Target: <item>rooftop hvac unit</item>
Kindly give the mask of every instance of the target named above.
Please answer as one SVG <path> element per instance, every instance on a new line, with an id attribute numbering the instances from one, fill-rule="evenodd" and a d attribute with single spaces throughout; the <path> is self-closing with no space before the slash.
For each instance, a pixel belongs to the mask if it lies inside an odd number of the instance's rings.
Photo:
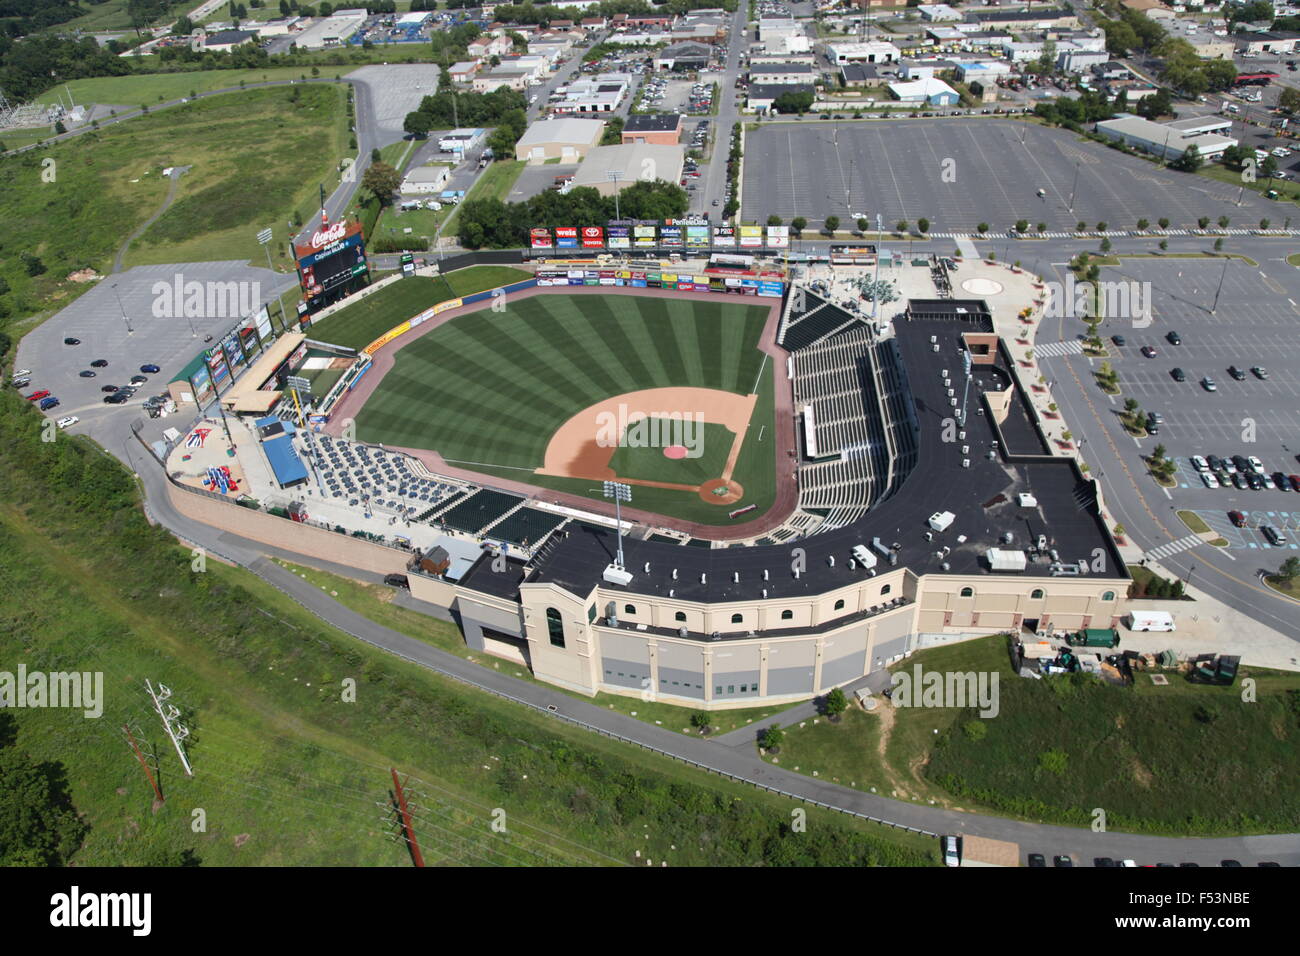
<path id="1" fill-rule="evenodd" d="M 739 583 L 739 571 L 733 573 L 733 583 Z"/>
<path id="2" fill-rule="evenodd" d="M 946 391 L 949 398 L 954 397 L 954 389 L 950 387 Z"/>
<path id="3" fill-rule="evenodd" d="M 1011 532 L 1005 532 L 1002 536 L 1003 543 L 1010 544 L 1014 539 L 1014 534 Z"/>
<path id="4" fill-rule="evenodd" d="M 645 562 L 644 567 L 644 572 L 649 574 L 651 567 L 650 562 Z"/>
<path id="5" fill-rule="evenodd" d="M 949 370 L 945 369 L 941 371 L 941 376 L 947 378 L 949 375 Z"/>
<path id="6" fill-rule="evenodd" d="M 951 569 L 950 563 L 944 561 L 941 565 L 941 569 L 946 572 Z"/>
<path id="7" fill-rule="evenodd" d="M 927 523 L 931 529 L 942 532 L 952 525 L 955 519 L 955 514 L 949 511 L 935 512 L 928 518 Z"/>
<path id="8" fill-rule="evenodd" d="M 1033 508 L 1037 507 L 1038 503 L 1034 495 L 1027 493 L 1019 493 L 1018 498 L 1019 506 L 1023 508 Z"/>
<path id="9" fill-rule="evenodd" d="M 963 429 L 958 432 L 958 436 L 959 440 L 966 441 L 966 431 Z"/>
<path id="10" fill-rule="evenodd" d="M 954 395 L 954 397 L 950 397 L 950 405 L 955 408 L 957 405 L 957 400 Z"/>
<path id="11" fill-rule="evenodd" d="M 608 601 L 606 609 L 606 617 L 608 622 L 613 626 L 617 626 L 618 622 L 616 607 L 616 602 L 612 601 Z"/>
<path id="12" fill-rule="evenodd" d="M 677 580 L 678 576 L 678 569 L 673 568 L 671 574 L 672 580 Z"/>
<path id="13" fill-rule="evenodd" d="M 969 445 L 962 445 L 962 455 L 969 455 Z"/>
<path id="14" fill-rule="evenodd" d="M 864 545 L 858 544 L 852 550 L 853 558 L 866 569 L 870 569 L 875 567 L 877 563 L 877 559 Z M 879 539 L 873 539 L 873 545 L 880 549 Z M 888 553 L 887 548 L 884 553 Z"/>
<path id="15" fill-rule="evenodd" d="M 1027 560 L 1025 553 L 1021 551 L 992 548 L 987 550 L 986 557 L 993 572 L 1009 572 L 1026 570 Z"/>
<path id="16" fill-rule="evenodd" d="M 762 579 L 765 581 L 769 580 L 769 573 L 768 569 L 764 569 L 762 575 Z"/>
<path id="17" fill-rule="evenodd" d="M 687 627 L 683 626 L 678 628 L 678 636 L 685 639 L 688 635 L 688 631 Z"/>
<path id="18" fill-rule="evenodd" d="M 932 343 L 936 343 L 937 341 L 937 335 L 931 335 L 930 338 L 930 342 Z"/>
<path id="19" fill-rule="evenodd" d="M 940 351 L 940 348 L 938 344 L 934 344 L 933 346 L 932 344 L 932 351 L 936 353 Z"/>
<path id="20" fill-rule="evenodd" d="M 675 589 L 669 589 L 668 594 L 669 598 L 675 597 Z"/>
<path id="21" fill-rule="evenodd" d="M 873 537 L 872 542 L 872 547 L 878 552 L 888 558 L 892 553 L 891 549 L 887 546 L 877 537 Z"/>
<path id="22" fill-rule="evenodd" d="M 702 572 L 700 576 L 700 583 L 703 584 L 707 583 L 707 574 Z"/>
<path id="23" fill-rule="evenodd" d="M 1044 552 L 1047 548 L 1047 537 L 1041 533 L 1037 538 L 1037 549 Z"/>
<path id="24" fill-rule="evenodd" d="M 962 460 L 962 467 L 968 469 L 970 466 L 970 461 L 967 457 Z"/>
<path id="25" fill-rule="evenodd" d="M 761 591 L 762 598 L 765 599 L 768 597 L 768 589 L 764 588 Z"/>
<path id="26" fill-rule="evenodd" d="M 828 564 L 831 568 L 835 566 L 835 558 L 833 554 L 828 556 Z"/>
<path id="27" fill-rule="evenodd" d="M 943 383 L 945 387 L 951 387 L 951 378 L 944 378 Z"/>

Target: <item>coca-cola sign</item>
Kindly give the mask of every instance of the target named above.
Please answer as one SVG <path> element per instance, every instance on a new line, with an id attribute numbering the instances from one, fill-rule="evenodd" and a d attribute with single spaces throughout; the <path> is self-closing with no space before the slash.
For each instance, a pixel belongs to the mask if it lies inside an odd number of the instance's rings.
<path id="1" fill-rule="evenodd" d="M 312 235 L 311 245 L 318 249 L 339 241 L 343 239 L 347 231 L 347 223 L 341 220 L 323 231 L 319 230 Z"/>

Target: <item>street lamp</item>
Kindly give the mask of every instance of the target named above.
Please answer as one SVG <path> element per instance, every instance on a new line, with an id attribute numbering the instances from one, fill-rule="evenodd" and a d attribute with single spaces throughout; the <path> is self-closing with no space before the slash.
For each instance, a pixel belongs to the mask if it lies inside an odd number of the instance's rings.
<path id="1" fill-rule="evenodd" d="M 615 184 L 614 191 L 614 196 L 616 204 L 616 220 L 620 220 L 619 207 L 619 189 L 618 184 L 621 179 L 621 171 L 617 170 L 606 170 L 607 179 Z"/>
<path id="2" fill-rule="evenodd" d="M 128 335 L 133 334 L 133 329 L 130 321 L 125 311 L 120 295 L 117 291 L 117 283 L 113 283 L 111 287 L 118 303 L 121 314 L 127 329 Z"/>

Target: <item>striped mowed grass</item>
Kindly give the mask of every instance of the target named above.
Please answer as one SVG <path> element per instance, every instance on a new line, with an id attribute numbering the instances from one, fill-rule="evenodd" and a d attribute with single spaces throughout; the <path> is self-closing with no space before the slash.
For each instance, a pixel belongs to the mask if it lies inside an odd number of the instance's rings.
<path id="1" fill-rule="evenodd" d="M 755 389 L 765 358 L 757 346 L 769 309 L 733 301 L 706 302 L 655 297 L 545 294 L 509 302 L 503 313 L 487 309 L 461 316 L 401 348 L 391 369 L 356 417 L 359 440 L 435 450 L 451 463 L 553 487 L 530 472 L 542 465 L 549 440 L 558 428 L 582 409 L 624 393 L 653 388 L 683 386 L 717 389 L 747 395 Z M 745 455 L 755 471 L 774 471 L 773 455 Z M 755 476 L 755 487 L 767 487 L 772 479 Z M 766 421 L 771 410 L 756 409 L 755 418 Z M 761 389 L 770 406 L 770 390 Z M 737 469 L 736 481 L 747 482 Z"/>

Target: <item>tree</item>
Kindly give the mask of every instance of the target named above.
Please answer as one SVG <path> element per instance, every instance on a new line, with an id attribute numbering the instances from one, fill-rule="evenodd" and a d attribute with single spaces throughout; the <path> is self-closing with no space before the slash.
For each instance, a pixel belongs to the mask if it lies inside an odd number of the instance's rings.
<path id="1" fill-rule="evenodd" d="M 1259 221 L 1259 230 L 1265 230 L 1269 229 L 1270 224 L 1271 220 L 1266 217 Z"/>
<path id="2" fill-rule="evenodd" d="M 831 215 L 825 218 L 825 230 L 828 234 L 833 235 L 840 225 L 840 220 L 838 216 Z"/>
<path id="3" fill-rule="evenodd" d="M 780 746 L 784 739 L 784 732 L 779 726 L 774 724 L 763 729 L 759 735 L 759 745 L 765 750 L 771 753 L 779 752 Z"/>
<path id="4" fill-rule="evenodd" d="M 786 92 L 777 96 L 773 102 L 773 109 L 782 115 L 803 114 L 811 108 L 815 98 L 814 93 L 809 91 L 802 92 Z"/>
<path id="5" fill-rule="evenodd" d="M 1195 173 L 1202 167 L 1203 161 L 1198 147 L 1193 144 L 1188 146 L 1181 156 L 1171 164 L 1171 167 L 1189 173 Z"/>
<path id="6" fill-rule="evenodd" d="M 1202 216 L 1197 219 L 1198 228 L 1201 230 L 1205 230 L 1207 227 L 1210 221 L 1209 217 L 1205 216 Z"/>
<path id="7" fill-rule="evenodd" d="M 846 696 L 841 688 L 837 687 L 831 690 L 825 697 L 824 702 L 825 713 L 832 718 L 837 718 L 847 709 L 848 703 Z"/>
<path id="8" fill-rule="evenodd" d="M 1230 218 L 1225 215 L 1219 217 L 1217 221 L 1220 228 L 1226 229 L 1230 223 Z"/>
<path id="9" fill-rule="evenodd" d="M 432 120 L 427 114 L 417 111 L 407 114 L 404 120 L 403 128 L 406 133 L 418 139 L 424 139 L 432 127 Z"/>
<path id="10" fill-rule="evenodd" d="M 867 217 L 858 217 L 856 221 L 856 225 L 859 232 L 865 233 L 869 227 L 870 223 Z"/>
<path id="11" fill-rule="evenodd" d="M 1166 217 L 1162 217 L 1158 219 L 1158 224 L 1161 230 L 1166 230 L 1170 224 L 1170 220 Z"/>
<path id="12" fill-rule="evenodd" d="M 89 828 L 79 818 L 69 793 L 65 767 L 57 763 L 38 763 L 13 744 L 13 733 L 6 728 L 14 722 L 8 715 L 0 714 L 0 866 L 66 866 Z"/>
<path id="13" fill-rule="evenodd" d="M 174 23 L 171 33 L 175 36 L 190 36 L 194 31 L 194 23 L 186 16 L 182 16 Z"/>
<path id="14" fill-rule="evenodd" d="M 706 712 L 694 712 L 690 719 L 691 726 L 706 733 L 711 724 L 711 716 Z"/>
<path id="15" fill-rule="evenodd" d="M 791 221 L 790 228 L 794 230 L 797 236 L 801 236 L 803 231 L 807 225 L 807 221 L 805 217 L 801 216 L 796 216 Z"/>
<path id="16" fill-rule="evenodd" d="M 1027 220 L 1023 219 L 1018 219 L 1015 224 L 1015 231 L 1022 234 L 1028 230 L 1029 224 Z"/>
<path id="17" fill-rule="evenodd" d="M 1145 231 L 1149 226 L 1149 221 L 1145 218 L 1139 218 L 1136 223 L 1136 227 L 1138 231 Z"/>
<path id="18" fill-rule="evenodd" d="M 362 178 L 362 187 L 373 195 L 383 207 L 390 205 L 402 182 L 402 174 L 395 168 L 388 164 L 380 162 L 371 164 L 366 170 Z"/>
<path id="19" fill-rule="evenodd" d="M 1288 86 L 1282 89 L 1278 99 L 1278 108 L 1288 114 L 1293 114 L 1300 110 L 1300 89 Z"/>
<path id="20" fill-rule="evenodd" d="M 896 224 L 896 231 L 900 233 L 905 233 L 908 229 L 908 222 L 905 220 L 899 220 Z"/>
<path id="21" fill-rule="evenodd" d="M 768 216 L 767 223 L 768 227 L 778 227 L 784 224 L 780 216 L 774 214 Z"/>
<path id="22" fill-rule="evenodd" d="M 980 222 L 977 227 L 978 232 L 982 234 L 986 233 L 989 229 L 988 223 L 984 222 Z"/>
<path id="23" fill-rule="evenodd" d="M 922 217 L 917 220 L 917 225 L 918 231 L 922 234 L 928 233 L 931 224 L 929 219 L 925 217 Z"/>
<path id="24" fill-rule="evenodd" d="M 1300 558 L 1292 556 L 1287 558 L 1278 569 L 1277 576 L 1280 578 L 1288 585 L 1298 576 L 1300 576 Z"/>

